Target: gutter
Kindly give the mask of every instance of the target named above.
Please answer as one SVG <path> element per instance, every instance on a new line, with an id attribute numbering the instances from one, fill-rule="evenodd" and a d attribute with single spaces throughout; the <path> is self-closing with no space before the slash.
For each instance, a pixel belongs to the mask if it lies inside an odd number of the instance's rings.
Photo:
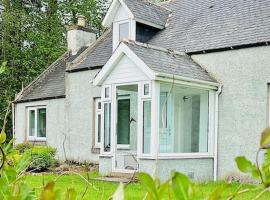
<path id="1" fill-rule="evenodd" d="M 46 97 L 33 99 L 19 100 L 13 101 L 14 104 L 23 103 L 30 102 L 39 101 L 46 100 L 59 99 L 64 98 L 67 96 L 65 95 L 58 95 L 60 96 Z"/>
<path id="2" fill-rule="evenodd" d="M 162 80 L 163 78 L 167 78 L 181 81 L 186 82 L 190 82 L 190 84 L 197 84 L 201 87 L 203 87 L 205 86 L 210 88 L 211 89 L 218 89 L 216 88 L 220 87 L 220 83 L 216 82 L 207 81 L 201 80 L 190 78 L 185 77 L 177 75 L 170 74 L 161 72 L 159 72 L 155 74 L 156 78 L 154 79 L 158 80 Z M 202 86 L 203 84 L 204 86 Z"/>
<path id="3" fill-rule="evenodd" d="M 218 176 L 218 129 L 219 113 L 219 97 L 222 91 L 222 87 L 221 84 L 218 88 L 217 92 L 216 90 L 215 107 L 215 134 L 214 151 L 214 181 L 216 181 Z"/>

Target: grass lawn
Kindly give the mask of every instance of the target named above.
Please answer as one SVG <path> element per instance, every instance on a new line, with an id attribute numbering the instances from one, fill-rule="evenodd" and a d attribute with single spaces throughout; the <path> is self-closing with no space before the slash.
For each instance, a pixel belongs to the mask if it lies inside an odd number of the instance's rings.
<path id="1" fill-rule="evenodd" d="M 99 200 L 105 200 L 109 199 L 116 189 L 119 184 L 93 180 L 91 182 L 95 186 L 97 190 L 93 189 L 93 187 L 89 187 L 84 199 L 94 200 L 98 199 Z M 82 178 L 76 175 L 65 175 L 60 177 L 57 181 L 56 186 L 56 190 L 61 189 L 62 191 L 70 187 L 75 188 L 77 192 L 81 194 L 83 193 L 87 185 Z M 32 187 L 37 188 L 35 192 L 40 193 L 42 186 L 48 182 L 56 179 L 58 175 L 51 174 L 40 176 L 27 176 L 26 179 L 27 183 Z M 143 185 L 139 183 L 133 183 L 128 185 L 125 189 L 125 199 L 132 200 L 143 199 L 145 192 Z M 200 184 L 200 189 L 199 193 L 204 194 L 209 194 L 214 191 L 218 187 L 225 184 L 222 182 L 209 182 L 211 183 Z M 246 193 L 234 199 L 239 200 L 254 199 L 255 196 L 263 190 L 259 190 L 251 193 Z M 235 183 L 225 190 L 225 195 L 234 192 L 239 188 L 240 184 Z M 270 194 L 264 194 L 259 200 L 270 199 Z M 240 190 L 249 188 L 254 189 L 255 187 L 251 185 L 243 185 Z M 99 175 L 96 173 L 91 173 L 89 177 L 94 178 Z"/>

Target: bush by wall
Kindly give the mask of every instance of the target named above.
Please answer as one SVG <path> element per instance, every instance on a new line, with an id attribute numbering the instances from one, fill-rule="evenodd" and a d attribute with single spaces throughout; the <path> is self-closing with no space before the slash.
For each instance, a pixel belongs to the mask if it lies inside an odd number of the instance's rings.
<path id="1" fill-rule="evenodd" d="M 57 165 L 57 160 L 55 159 L 56 149 L 51 147 L 45 146 L 34 146 L 33 144 L 27 143 L 23 143 L 25 144 L 20 144 L 15 147 L 15 149 L 20 153 L 18 154 L 23 154 L 25 153 L 29 155 L 30 157 L 30 163 L 28 169 L 27 168 L 28 171 L 39 172 L 47 171 L 48 169 Z"/>

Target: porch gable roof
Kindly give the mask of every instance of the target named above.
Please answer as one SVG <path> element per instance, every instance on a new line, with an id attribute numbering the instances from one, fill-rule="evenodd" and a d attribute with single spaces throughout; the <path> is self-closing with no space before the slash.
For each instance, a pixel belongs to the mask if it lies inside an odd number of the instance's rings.
<path id="1" fill-rule="evenodd" d="M 107 78 L 123 55 L 127 55 L 149 78 L 151 80 L 156 80 L 160 77 L 163 77 L 187 80 L 192 81 L 200 81 L 212 85 L 218 85 L 218 82 L 214 78 L 210 76 L 208 72 L 199 65 L 193 61 L 191 57 L 184 53 L 166 49 L 142 43 L 131 41 L 126 40 L 121 43 L 112 56 L 99 73 L 93 81 L 93 85 L 101 85 Z"/>

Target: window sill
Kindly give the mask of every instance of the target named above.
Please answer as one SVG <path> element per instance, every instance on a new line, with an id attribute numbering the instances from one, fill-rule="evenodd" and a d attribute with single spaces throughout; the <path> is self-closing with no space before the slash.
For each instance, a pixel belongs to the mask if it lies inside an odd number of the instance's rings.
<path id="1" fill-rule="evenodd" d="M 95 154 L 100 154 L 100 147 L 93 147 L 91 150 L 92 153 Z"/>
<path id="2" fill-rule="evenodd" d="M 27 141 L 32 142 L 45 142 L 48 140 L 45 138 L 38 138 L 34 137 L 36 138 L 28 138 Z"/>
<path id="3" fill-rule="evenodd" d="M 114 156 L 110 154 L 102 154 L 100 155 L 99 156 L 99 157 L 104 158 L 112 158 Z"/>
<path id="4" fill-rule="evenodd" d="M 158 155 L 158 159 L 165 159 L 163 160 L 170 159 L 190 159 L 207 158 L 214 158 L 214 156 L 209 154 L 210 153 L 201 153 L 203 154 L 197 153 L 185 153 L 177 154 L 173 154 L 169 153 L 171 154 L 160 154 Z"/>
<path id="5" fill-rule="evenodd" d="M 144 160 L 157 160 L 155 159 L 161 160 L 180 159 L 201 159 L 214 158 L 214 156 L 209 154 L 183 154 L 179 155 L 181 154 L 176 155 L 170 154 L 169 155 L 159 154 L 157 158 L 152 156 L 140 156 L 139 159 Z"/>

